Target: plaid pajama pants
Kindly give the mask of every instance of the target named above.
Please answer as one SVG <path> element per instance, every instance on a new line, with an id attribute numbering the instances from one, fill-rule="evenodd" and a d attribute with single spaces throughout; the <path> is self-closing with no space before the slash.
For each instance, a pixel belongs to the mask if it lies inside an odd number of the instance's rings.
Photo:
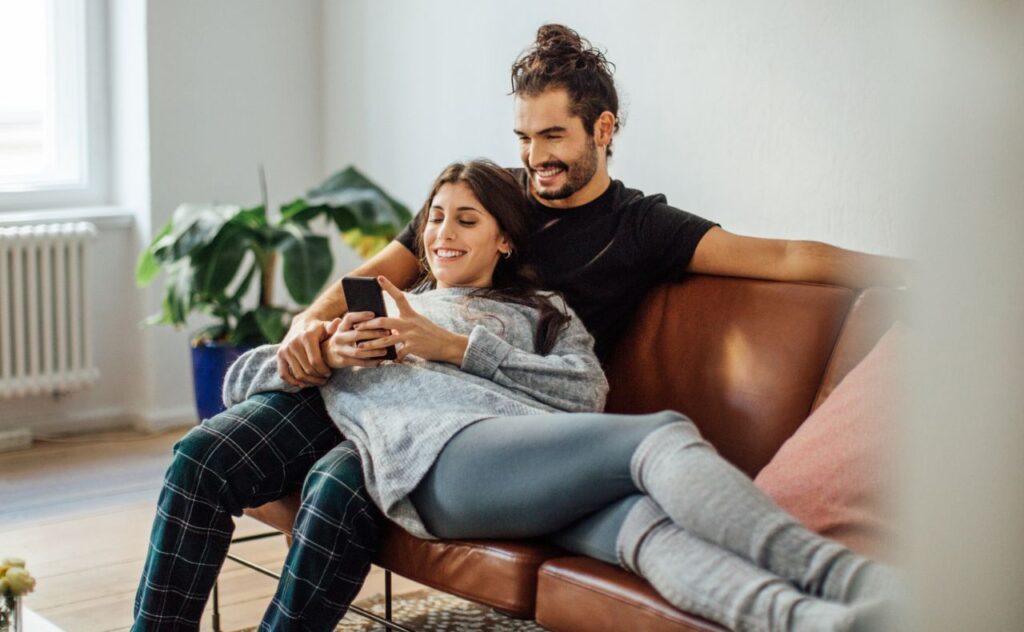
<path id="1" fill-rule="evenodd" d="M 195 630 L 227 552 L 234 528 L 233 516 L 240 516 L 244 508 L 258 506 L 296 490 L 302 489 L 302 501 L 279 585 L 259 630 L 333 630 L 363 583 L 377 545 L 379 514 L 366 495 L 358 453 L 350 442 L 346 442 L 329 417 L 317 389 L 310 388 L 297 393 L 268 393 L 256 395 L 195 427 L 174 446 L 174 457 L 159 497 L 146 561 L 136 597 L 134 630 Z"/>

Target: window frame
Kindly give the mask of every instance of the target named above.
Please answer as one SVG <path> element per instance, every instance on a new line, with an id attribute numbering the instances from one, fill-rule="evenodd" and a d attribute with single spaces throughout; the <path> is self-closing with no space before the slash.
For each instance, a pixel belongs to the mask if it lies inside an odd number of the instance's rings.
<path id="1" fill-rule="evenodd" d="M 84 62 L 80 79 L 82 84 L 78 102 L 70 106 L 63 104 L 56 107 L 73 107 L 78 109 L 81 123 L 79 131 L 80 145 L 80 180 L 72 183 L 26 184 L 23 189 L 0 190 L 0 217 L 9 212 L 23 212 L 44 209 L 86 207 L 107 204 L 110 198 L 110 170 L 109 105 L 108 2 L 104 0 L 73 0 L 77 5 L 74 10 L 80 12 L 83 31 L 77 34 Z M 67 0 L 54 0 L 66 6 Z"/>

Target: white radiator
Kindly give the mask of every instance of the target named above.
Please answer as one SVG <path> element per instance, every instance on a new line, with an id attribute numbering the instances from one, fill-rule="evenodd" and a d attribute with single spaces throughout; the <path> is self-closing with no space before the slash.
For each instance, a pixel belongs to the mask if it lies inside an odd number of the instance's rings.
<path id="1" fill-rule="evenodd" d="M 88 294 L 86 265 L 88 248 L 96 233 L 94 225 L 82 222 L 0 228 L 0 400 L 49 393 L 66 393 L 94 384 L 100 373 L 93 364 L 88 313 L 85 307 Z"/>

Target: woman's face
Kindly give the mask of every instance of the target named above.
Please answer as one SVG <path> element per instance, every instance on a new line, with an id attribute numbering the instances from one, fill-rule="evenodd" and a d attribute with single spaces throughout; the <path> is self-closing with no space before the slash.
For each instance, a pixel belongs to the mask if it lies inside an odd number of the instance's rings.
<path id="1" fill-rule="evenodd" d="M 508 240 L 502 233 L 494 217 L 486 210 L 465 183 L 443 184 L 432 199 L 423 235 L 423 242 L 428 264 L 439 288 L 462 287 L 491 287 L 493 272 L 500 256 L 509 250 Z"/>

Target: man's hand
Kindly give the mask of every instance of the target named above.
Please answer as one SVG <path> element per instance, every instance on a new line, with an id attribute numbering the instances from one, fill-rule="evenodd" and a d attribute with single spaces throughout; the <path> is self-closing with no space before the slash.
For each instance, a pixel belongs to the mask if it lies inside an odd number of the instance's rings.
<path id="1" fill-rule="evenodd" d="M 373 341 L 389 334 L 389 331 L 373 329 L 355 329 L 358 324 L 368 322 L 376 316 L 371 312 L 349 312 L 342 318 L 336 318 L 325 326 L 330 337 L 321 343 L 321 352 L 327 365 L 333 369 L 348 367 L 376 367 L 382 362 L 381 358 L 386 354 L 385 346 L 372 348 L 368 346 Z"/>
<path id="2" fill-rule="evenodd" d="M 378 280 L 382 288 L 394 299 L 399 310 L 399 316 L 375 318 L 362 323 L 356 326 L 357 331 L 366 331 L 389 330 L 387 335 L 371 342 L 361 343 L 360 348 L 371 350 L 381 350 L 393 344 L 398 346 L 398 359 L 400 363 L 407 355 L 412 354 L 427 360 L 446 362 L 461 366 L 468 343 L 468 337 L 446 330 L 414 310 L 402 292 L 382 275 Z"/>
<path id="3" fill-rule="evenodd" d="M 319 386 L 324 384 L 330 376 L 330 370 L 323 360 L 320 344 L 329 337 L 326 321 L 310 318 L 299 321 L 295 321 L 277 350 L 277 365 L 278 373 L 285 382 L 295 387 Z"/>

